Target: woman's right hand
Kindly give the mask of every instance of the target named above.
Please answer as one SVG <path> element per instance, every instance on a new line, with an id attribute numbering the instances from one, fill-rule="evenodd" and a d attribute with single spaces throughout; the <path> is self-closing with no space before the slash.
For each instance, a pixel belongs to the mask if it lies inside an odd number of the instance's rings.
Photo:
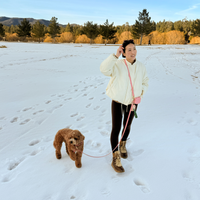
<path id="1" fill-rule="evenodd" d="M 122 44 L 117 50 L 116 56 L 118 57 L 123 53 L 123 49 L 124 49 L 122 46 Z"/>

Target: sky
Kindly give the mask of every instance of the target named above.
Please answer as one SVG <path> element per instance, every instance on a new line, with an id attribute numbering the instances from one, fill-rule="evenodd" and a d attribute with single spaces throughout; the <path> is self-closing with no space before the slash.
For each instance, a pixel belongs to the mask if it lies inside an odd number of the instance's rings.
<path id="1" fill-rule="evenodd" d="M 163 21 L 173 21 L 183 20 L 185 17 L 188 20 L 200 19 L 200 0 L 192 0 L 188 1 L 184 0 L 180 1 L 180 0 L 175 1 L 171 0 L 165 1 L 151 1 L 145 0 L 141 1 L 127 0 L 102 0 L 100 1 L 90 0 L 26 0 L 0 0 L 0 17 L 4 16 L 8 17 L 29 18 L 42 19 L 49 20 L 55 16 L 60 24 L 72 24 L 74 23 L 82 25 L 88 21 L 93 21 L 93 23 L 102 24 L 108 19 L 109 23 L 114 22 L 114 25 L 124 25 L 127 21 L 130 25 L 134 24 L 140 13 L 143 9 L 147 9 L 152 20 L 156 22 Z"/>

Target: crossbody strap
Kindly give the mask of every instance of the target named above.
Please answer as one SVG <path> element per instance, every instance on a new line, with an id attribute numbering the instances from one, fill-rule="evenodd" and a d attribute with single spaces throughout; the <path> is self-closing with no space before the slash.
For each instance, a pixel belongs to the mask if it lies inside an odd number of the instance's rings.
<path id="1" fill-rule="evenodd" d="M 134 97 L 134 92 L 131 78 L 130 73 L 126 60 L 124 59 L 125 64 L 127 68 L 130 82 L 132 91 L 133 99 Z"/>

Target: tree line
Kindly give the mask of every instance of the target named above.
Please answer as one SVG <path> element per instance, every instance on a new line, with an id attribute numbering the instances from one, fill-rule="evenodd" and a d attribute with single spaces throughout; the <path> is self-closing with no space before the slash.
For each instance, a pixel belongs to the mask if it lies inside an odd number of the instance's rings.
<path id="1" fill-rule="evenodd" d="M 84 26 L 78 25 L 73 26 L 68 23 L 66 27 L 64 28 L 58 25 L 58 20 L 55 16 L 51 18 L 50 23 L 48 27 L 42 24 L 38 21 L 32 26 L 26 18 L 19 25 L 10 27 L 4 26 L 0 23 L 0 36 L 5 38 L 5 33 L 17 33 L 17 36 L 24 40 L 28 37 L 33 37 L 37 38 L 40 43 L 42 37 L 43 39 L 46 33 L 47 35 L 48 33 L 55 43 L 55 38 L 60 36 L 61 33 L 68 32 L 72 33 L 73 36 L 77 36 L 85 34 L 90 40 L 90 44 L 92 44 L 94 40 L 98 35 L 102 35 L 102 37 L 105 41 L 105 45 L 107 44 L 108 40 L 115 39 L 116 33 L 120 34 L 126 31 L 131 34 L 131 37 L 135 39 L 140 39 L 140 45 L 142 42 L 143 36 L 148 36 L 151 32 L 156 31 L 163 33 L 175 30 L 179 31 L 184 33 L 185 41 L 188 42 L 190 36 L 200 36 L 200 19 L 189 21 L 186 19 L 179 21 L 174 22 L 168 21 L 164 21 L 156 23 L 152 21 L 150 16 L 146 9 L 143 9 L 143 11 L 139 13 L 138 19 L 134 22 L 136 23 L 130 26 L 128 22 L 121 26 L 114 26 L 114 22 L 109 24 L 108 20 L 102 25 L 98 26 L 98 25 L 94 23 L 89 21 L 84 24 Z"/>

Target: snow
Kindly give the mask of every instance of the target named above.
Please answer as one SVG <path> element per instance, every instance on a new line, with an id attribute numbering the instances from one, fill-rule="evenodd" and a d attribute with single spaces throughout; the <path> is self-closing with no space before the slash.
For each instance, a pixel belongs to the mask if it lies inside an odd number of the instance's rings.
<path id="1" fill-rule="evenodd" d="M 145 64 L 149 78 L 149 88 L 138 108 L 138 119 L 134 119 L 127 145 L 129 157 L 121 160 L 126 173 L 118 174 L 111 167 L 112 155 L 102 158 L 92 158 L 82 155 L 82 168 L 78 169 L 62 147 L 62 160 L 56 160 L 53 144 L 54 136 L 58 130 L 67 127 L 80 130 L 85 137 L 84 152 L 94 156 L 101 156 L 110 152 L 111 110 L 111 100 L 106 96 L 105 91 L 109 78 L 104 76 L 99 69 L 101 62 L 112 53 L 116 53 L 118 45 L 59 44 L 15 43 L 0 42 L 0 46 L 5 44 L 7 48 L 0 49 L 0 149 L 0 190 L 2 200 L 66 200 L 70 199 L 81 200 L 123 199 L 150 200 L 200 200 L 200 194 L 200 49 L 199 45 L 165 45 L 137 46 L 137 59 Z"/>

